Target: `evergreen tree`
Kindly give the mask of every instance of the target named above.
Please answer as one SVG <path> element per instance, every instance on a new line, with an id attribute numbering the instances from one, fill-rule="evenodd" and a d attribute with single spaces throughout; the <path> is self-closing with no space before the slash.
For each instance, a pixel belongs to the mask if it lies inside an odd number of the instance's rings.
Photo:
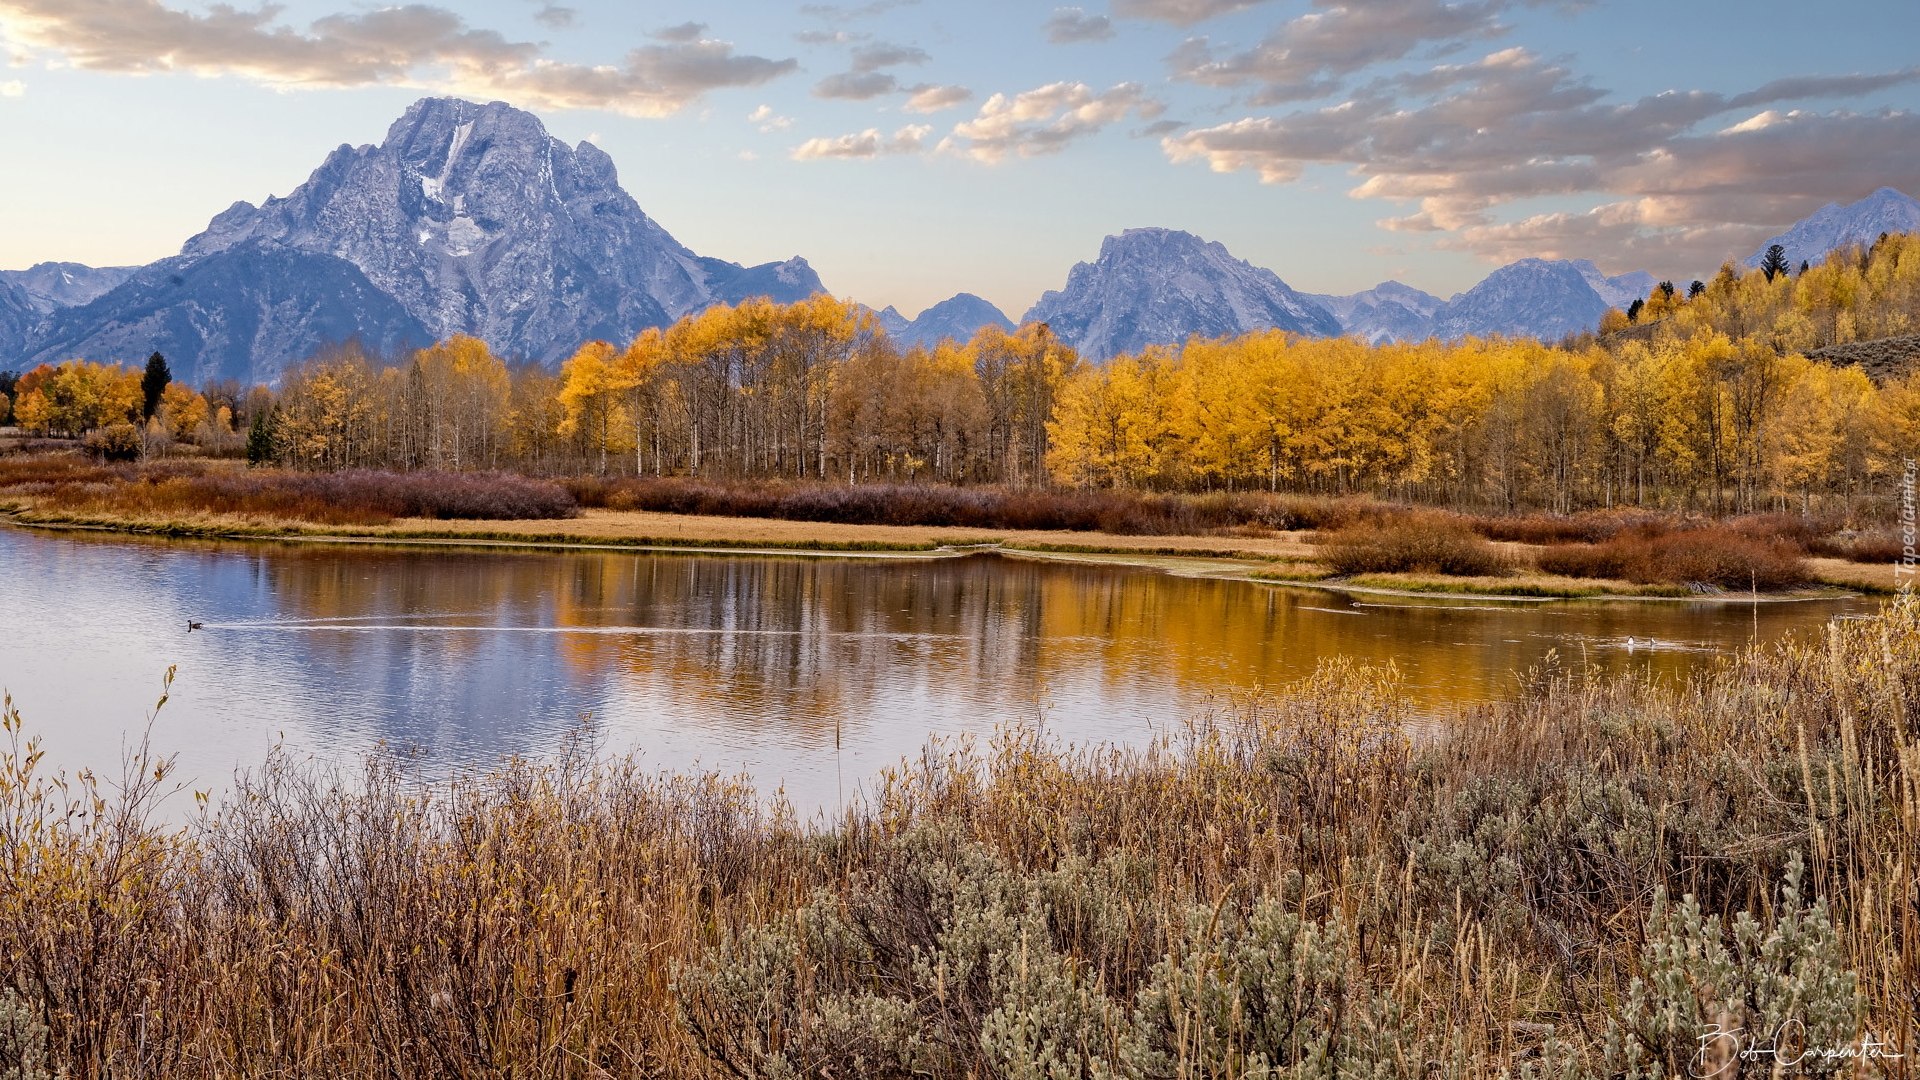
<path id="1" fill-rule="evenodd" d="M 1798 273 L 1801 275 L 1805 275 L 1810 268 L 1808 260 L 1803 260 L 1800 265 Z"/>
<path id="2" fill-rule="evenodd" d="M 1636 322 L 1645 305 L 1642 299 L 1636 298 L 1629 306 L 1626 312 L 1627 318 L 1630 323 Z"/>
<path id="3" fill-rule="evenodd" d="M 280 407 L 276 404 L 271 411 L 256 414 L 249 432 L 246 448 L 247 462 L 252 466 L 274 465 L 278 458 L 278 431 L 280 419 Z"/>
<path id="4" fill-rule="evenodd" d="M 1667 300 L 1671 300 L 1675 295 L 1677 290 L 1675 284 L 1671 281 L 1661 281 L 1657 286 Z"/>
<path id="5" fill-rule="evenodd" d="M 1767 250 L 1761 264 L 1760 269 L 1770 284 L 1779 276 L 1785 275 L 1790 267 L 1786 258 L 1784 246 L 1779 244 L 1773 244 Z"/>
<path id="6" fill-rule="evenodd" d="M 167 386 L 172 381 L 170 369 L 164 356 L 156 351 L 149 357 L 140 383 L 143 396 L 143 418 L 150 419 L 156 410 Z"/>
<path id="7" fill-rule="evenodd" d="M 1706 291 L 1706 286 L 1703 281 L 1696 279 L 1690 283 L 1687 296 L 1691 300 L 1698 297 Z"/>

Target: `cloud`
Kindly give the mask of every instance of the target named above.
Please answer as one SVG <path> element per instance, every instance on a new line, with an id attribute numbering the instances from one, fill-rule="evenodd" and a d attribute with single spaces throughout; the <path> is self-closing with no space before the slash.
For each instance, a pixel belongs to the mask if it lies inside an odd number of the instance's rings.
<path id="1" fill-rule="evenodd" d="M 1115 0 L 1113 11 L 1122 17 L 1163 22 L 1181 26 L 1186 26 L 1256 6 L 1266 0 Z"/>
<path id="2" fill-rule="evenodd" d="M 853 49 L 851 60 L 851 69 L 858 72 L 869 72 L 904 64 L 923 64 L 931 58 L 920 48 L 883 42 L 877 42 Z"/>
<path id="3" fill-rule="evenodd" d="M 1165 137 L 1161 143 L 1173 162 L 1202 161 L 1217 172 L 1254 171 L 1268 184 L 1293 181 L 1314 165 L 1346 166 L 1360 181 L 1350 192 L 1354 197 L 1417 201 L 1418 211 L 1380 222 L 1391 231 L 1449 233 L 1440 243 L 1499 259 L 1592 243 L 1587 255 L 1620 258 L 1637 251 L 1699 256 L 1732 237 L 1771 228 L 1841 194 L 1920 181 L 1920 121 L 1906 113 L 1766 111 L 1708 133 L 1695 132 L 1702 123 L 1733 110 L 1819 94 L 1839 95 L 1910 80 L 1909 73 L 1784 80 L 1733 97 L 1703 91 L 1671 91 L 1621 103 L 1608 102 L 1606 91 L 1521 49 L 1506 49 L 1477 60 L 1374 81 L 1337 104 L 1275 116 L 1250 117 Z M 1530 198 L 1594 195 L 1612 196 L 1589 214 L 1543 214 L 1504 224 L 1492 212 L 1499 206 Z"/>
<path id="4" fill-rule="evenodd" d="M 1205 37 L 1188 39 L 1167 58 L 1174 78 L 1205 85 L 1237 87 L 1256 82 L 1264 87 L 1252 103 L 1269 104 L 1322 97 L 1339 90 L 1341 78 L 1378 63 L 1402 59 L 1423 45 L 1497 36 L 1506 30 L 1496 19 L 1508 0 L 1485 0 L 1479 3 L 1448 3 L 1443 0 L 1315 0 L 1319 9 L 1282 24 L 1254 49 L 1217 54 Z"/>
<path id="5" fill-rule="evenodd" d="M 897 8 L 917 5 L 921 0 L 877 0 L 871 3 L 857 7 L 845 7 L 836 5 L 816 4 L 802 5 L 799 10 L 801 14 L 831 22 L 847 22 L 873 18 Z"/>
<path id="6" fill-rule="evenodd" d="M 845 72 L 829 76 L 819 81 L 813 89 L 813 94 L 818 97 L 831 99 L 864 100 L 896 92 L 900 87 L 897 78 L 883 72 Z"/>
<path id="7" fill-rule="evenodd" d="M 879 130 L 871 128 L 857 134 L 844 135 L 834 138 L 817 138 L 808 140 L 793 151 L 792 158 L 798 161 L 833 159 L 851 160 L 872 159 L 880 156 L 916 153 L 922 150 L 925 138 L 934 130 L 928 125 L 911 125 L 899 129 L 890 137 L 883 136 Z"/>
<path id="8" fill-rule="evenodd" d="M 1147 125 L 1135 134 L 1140 137 L 1161 137 L 1172 134 L 1189 126 L 1187 122 L 1170 120 L 1161 120 Z"/>
<path id="9" fill-rule="evenodd" d="M 1138 83 L 1123 83 L 1099 94 L 1083 83 L 1058 82 L 1010 97 L 995 93 L 982 107 L 974 119 L 958 124 L 939 148 L 958 152 L 979 161 L 994 163 L 1011 156 L 1028 157 L 1057 152 L 1068 144 L 1130 115 L 1150 121 L 1164 112 L 1164 106 L 1148 96 Z"/>
<path id="10" fill-rule="evenodd" d="M 894 76 L 884 73 L 883 68 L 908 64 L 919 65 L 931 59 L 927 53 L 916 47 L 883 42 L 877 42 L 854 49 L 851 55 L 850 71 L 829 75 L 814 86 L 814 96 L 831 99 L 866 100 L 907 89 L 917 90 L 923 87 L 904 88 Z"/>
<path id="11" fill-rule="evenodd" d="M 535 20 L 552 29 L 568 29 L 575 25 L 578 13 L 576 9 L 546 2 L 534 15 Z"/>
<path id="12" fill-rule="evenodd" d="M 734 54 L 731 44 L 710 40 L 665 43 L 632 49 L 622 65 L 584 66 L 550 60 L 536 44 L 510 41 L 495 31 L 472 28 L 450 10 L 418 4 L 323 16 L 303 30 L 277 24 L 278 7 L 243 10 L 221 5 L 202 14 L 165 7 L 159 0 L 0 0 L 0 35 L 17 49 L 54 53 L 78 69 L 124 73 L 190 72 L 205 75 L 235 75 L 279 87 L 345 87 L 380 84 L 513 100 L 529 106 L 557 109 L 598 108 L 639 116 L 668 116 L 711 89 L 759 84 L 793 71 L 798 62 Z"/>
<path id="13" fill-rule="evenodd" d="M 660 28 L 650 32 L 648 36 L 658 40 L 681 43 L 701 41 L 708 24 L 690 21 L 678 25 Z"/>
<path id="14" fill-rule="evenodd" d="M 857 39 L 864 35 L 857 35 L 842 31 L 807 30 L 799 32 L 794 35 L 795 39 L 803 44 L 816 45 L 845 44 Z"/>
<path id="15" fill-rule="evenodd" d="M 933 113 L 957 106 L 972 98 L 973 92 L 965 86 L 922 84 L 909 89 L 913 91 L 903 107 L 909 111 L 919 113 Z"/>
<path id="16" fill-rule="evenodd" d="M 1107 41 L 1115 36 L 1111 18 L 1103 15 L 1091 17 L 1080 7 L 1064 7 L 1054 9 L 1052 15 L 1043 25 L 1048 41 L 1054 44 L 1064 44 Z"/>
<path id="17" fill-rule="evenodd" d="M 758 125 L 761 133 L 770 133 L 790 127 L 793 122 L 793 118 L 777 115 L 771 106 L 763 103 L 746 117 L 749 122 Z"/>
<path id="18" fill-rule="evenodd" d="M 17 98 L 25 95 L 27 87 L 24 82 L 17 80 L 12 80 L 0 83 L 0 97 Z"/>

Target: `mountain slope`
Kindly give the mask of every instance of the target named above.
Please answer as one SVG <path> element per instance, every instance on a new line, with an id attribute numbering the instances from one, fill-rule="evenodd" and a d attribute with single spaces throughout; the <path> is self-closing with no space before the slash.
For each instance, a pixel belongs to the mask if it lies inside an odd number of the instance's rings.
<path id="1" fill-rule="evenodd" d="M 1105 238 L 1097 261 L 1074 265 L 1062 290 L 1046 292 L 1021 322 L 1045 321 L 1062 341 L 1097 361 L 1154 345 L 1175 345 L 1193 336 L 1216 337 L 1276 328 L 1312 336 L 1336 336 L 1342 331 L 1338 320 L 1323 307 L 1294 290 L 1271 271 L 1232 257 L 1225 247 L 1177 230 L 1143 227 Z"/>
<path id="2" fill-rule="evenodd" d="M 74 358 L 137 363 L 156 350 L 168 356 L 175 377 L 194 386 L 210 379 L 237 379 L 245 383 L 274 382 L 287 364 L 296 363 L 324 346 L 356 339 L 372 352 L 388 355 L 435 340 L 432 332 L 347 260 L 255 240 L 197 258 L 173 258 L 142 269 L 134 278 L 87 304 L 55 311 L 30 345 L 23 366 Z"/>
<path id="3" fill-rule="evenodd" d="M 1650 290 L 1652 276 L 1642 272 L 1606 278 L 1588 260 L 1546 260 L 1534 258 L 1520 260 L 1494 271 L 1474 287 L 1437 308 L 1431 318 L 1430 333 L 1446 341 L 1470 336 L 1529 336 L 1548 341 L 1593 329 L 1607 309 L 1645 294 L 1638 291 L 1643 281 Z"/>
<path id="4" fill-rule="evenodd" d="M 1791 267 L 1797 267 L 1803 261 L 1818 264 L 1834 249 L 1855 244 L 1870 246 L 1881 234 L 1920 231 L 1920 203 L 1893 188 L 1882 187 L 1863 199 L 1844 206 L 1832 202 L 1796 223 L 1784 233 L 1767 241 L 1743 264 L 1750 268 L 1758 267 L 1772 243 L 1782 244 Z"/>
<path id="5" fill-rule="evenodd" d="M 140 268 L 135 266 L 109 267 L 98 268 L 70 262 L 42 262 L 25 270 L 0 271 L 0 281 L 10 282 L 24 291 L 35 311 L 44 314 L 63 308 L 87 303 L 127 280 Z"/>
<path id="6" fill-rule="evenodd" d="M 20 286 L 9 280 L 0 279 L 0 367 L 11 367 L 10 361 L 24 350 L 39 319 L 39 315 L 34 309 L 31 297 Z"/>
<path id="7" fill-rule="evenodd" d="M 1368 290 L 1344 296 L 1305 294 L 1325 308 L 1338 320 L 1344 334 L 1356 336 L 1370 343 L 1417 340 L 1427 337 L 1432 313 L 1444 303 L 1440 298 L 1390 279 Z"/>
<path id="8" fill-rule="evenodd" d="M 973 294 L 963 292 L 924 310 L 910 323 L 901 318 L 899 330 L 889 329 L 889 334 L 904 345 L 920 344 L 930 347 L 947 338 L 964 343 L 983 327 L 993 325 L 1011 333 L 1016 326 L 993 304 Z M 898 313 L 894 311 L 894 319 L 900 319 Z M 882 312 L 883 327 L 887 323 Z"/>
<path id="9" fill-rule="evenodd" d="M 549 136 L 537 117 L 499 102 L 481 105 L 455 99 L 423 99 L 409 108 L 379 146 L 339 147 L 296 191 L 258 206 L 238 202 L 185 244 L 182 255 L 202 257 L 254 239 L 334 256 L 353 264 L 438 336 L 474 333 L 502 354 L 556 360 L 590 338 L 623 341 L 644 328 L 664 324 L 709 305 L 764 293 L 795 300 L 820 289 L 819 277 L 801 260 L 750 268 L 694 255 L 648 216 L 620 186 L 610 157 L 588 142 L 571 147 Z"/>

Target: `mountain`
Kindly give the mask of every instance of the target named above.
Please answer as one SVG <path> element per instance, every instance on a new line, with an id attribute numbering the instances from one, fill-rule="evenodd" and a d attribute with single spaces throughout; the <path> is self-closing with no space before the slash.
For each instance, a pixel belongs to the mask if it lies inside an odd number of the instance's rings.
<path id="1" fill-rule="evenodd" d="M 1468 291 L 1453 298 L 1434 310 L 1428 332 L 1446 341 L 1468 336 L 1528 336 L 1548 341 L 1594 329 L 1606 310 L 1643 296 L 1653 285 L 1652 276 L 1641 271 L 1608 279 L 1588 260 L 1545 260 L 1531 257 L 1499 268 Z"/>
<path id="2" fill-rule="evenodd" d="M 1010 332 L 1017 328 L 995 305 L 973 294 L 964 292 L 928 308 L 910 322 L 891 306 L 875 315 L 889 336 L 904 346 L 923 345 L 930 348 L 946 337 L 964 343 L 983 327 L 993 325 Z"/>
<path id="3" fill-rule="evenodd" d="M 1645 300 L 1659 281 L 1648 271 L 1636 271 L 1608 278 L 1590 260 L 1580 259 L 1568 261 L 1608 307 L 1628 308 L 1635 299 Z"/>
<path id="4" fill-rule="evenodd" d="M 884 309 L 874 313 L 870 307 L 866 309 L 874 314 L 876 320 L 889 337 L 899 339 L 910 331 L 912 323 L 893 306 L 890 305 Z"/>
<path id="5" fill-rule="evenodd" d="M 396 298 L 438 337 L 473 333 L 501 354 L 557 360 L 588 339 L 626 340 L 645 327 L 662 325 L 712 304 L 763 293 L 779 300 L 800 299 L 822 289 L 818 278 L 803 260 L 750 268 L 697 256 L 646 215 L 619 185 L 612 159 L 588 141 L 571 148 L 549 135 L 537 117 L 507 105 L 442 98 L 417 101 L 390 129 L 380 146 L 340 147 L 295 192 L 260 205 L 237 203 L 184 245 L 183 256 L 208 255 L 254 239 L 339 257 L 358 267 L 375 286 Z"/>
<path id="6" fill-rule="evenodd" d="M 1368 342 L 1420 340 L 1427 336 L 1431 315 L 1443 302 L 1440 298 L 1390 279 L 1366 291 L 1344 296 L 1306 294 L 1327 310 L 1338 320 L 1344 334 L 1357 336 Z"/>
<path id="7" fill-rule="evenodd" d="M 347 260 L 255 239 L 198 258 L 176 257 L 142 268 L 133 278 L 89 303 L 56 311 L 40 327 L 20 367 L 81 357 L 137 361 L 156 350 L 168 356 L 174 375 L 192 385 L 227 377 L 247 383 L 275 382 L 287 364 L 297 362 L 327 345 L 356 339 L 375 353 L 389 355 L 433 342 L 433 332 Z"/>
<path id="8" fill-rule="evenodd" d="M 709 306 L 763 295 L 787 303 L 824 290 L 816 272 L 801 258 L 750 267 L 693 253 L 644 213 L 619 183 L 611 158 L 587 141 L 571 147 L 549 136 L 537 117 L 502 103 L 480 104 L 445 98 L 418 100 L 392 125 L 380 146 L 340 147 L 292 194 L 256 205 L 238 201 L 183 245 L 180 255 L 142 268 L 93 269 L 73 264 L 44 264 L 0 278 L 0 285 L 22 291 L 41 319 L 29 342 L 8 348 L 8 316 L 0 314 L 0 361 L 15 356 L 130 360 L 160 348 L 178 371 L 267 381 L 320 346 L 353 337 L 382 350 L 463 333 L 479 336 L 501 355 L 555 362 L 591 338 L 619 341 Z"/>
<path id="9" fill-rule="evenodd" d="M 1845 206 L 1832 202 L 1795 224 L 1784 233 L 1770 239 L 1744 262 L 1748 268 L 1758 268 L 1771 244 L 1781 244 L 1791 265 L 1795 267 L 1802 261 L 1818 264 L 1833 250 L 1855 244 L 1870 246 L 1881 234 L 1920 231 L 1920 203 L 1893 188 L 1882 187 L 1863 199 Z"/>
<path id="10" fill-rule="evenodd" d="M 39 318 L 26 291 L 10 280 L 0 279 L 0 368 L 12 368 L 11 361 L 26 345 Z"/>
<path id="11" fill-rule="evenodd" d="M 1062 341 L 1092 359 L 1103 359 L 1155 345 L 1177 344 L 1193 336 L 1216 337 L 1274 328 L 1314 336 L 1340 335 L 1340 322 L 1323 307 L 1289 287 L 1273 272 L 1233 258 L 1224 246 L 1181 231 L 1143 227 L 1105 238 L 1097 261 L 1074 265 L 1062 290 L 1046 292 L 1021 321 L 1045 321 Z"/>
<path id="12" fill-rule="evenodd" d="M 0 272 L 0 281 L 7 281 L 19 287 L 27 296 L 34 311 L 45 315 L 60 308 L 75 306 L 89 302 L 130 278 L 140 268 L 131 266 L 97 268 L 70 262 L 42 262 L 24 270 Z"/>

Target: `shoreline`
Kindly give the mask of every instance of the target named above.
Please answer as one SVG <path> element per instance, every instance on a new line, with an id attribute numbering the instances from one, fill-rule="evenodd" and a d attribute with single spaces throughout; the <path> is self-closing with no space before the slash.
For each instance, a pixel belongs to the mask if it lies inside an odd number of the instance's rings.
<path id="1" fill-rule="evenodd" d="M 31 506 L 0 506 L 0 519 L 13 526 L 48 531 L 99 532 L 162 538 L 423 547 L 895 559 L 944 559 L 985 552 L 1042 560 L 1132 566 L 1178 575 L 1353 595 L 1520 604 L 1578 601 L 1655 601 L 1742 605 L 1826 600 L 1898 593 L 1872 582 L 1816 576 L 1815 585 L 1791 594 L 1677 593 L 1670 588 L 1599 579 L 1545 579 L 1565 585 L 1514 583 L 1514 592 L 1502 591 L 1497 583 L 1451 580 L 1435 575 L 1365 575 L 1346 579 L 1277 573 L 1267 568 L 1312 563 L 1313 548 L 1293 533 L 1248 539 L 1245 547 L 1222 545 L 1236 538 L 1204 536 L 1126 537 L 1101 534 L 1009 533 L 984 535 L 961 528 L 857 525 L 593 510 L 579 518 L 537 522 L 546 529 L 489 527 L 479 522 L 403 522 L 390 526 L 327 526 L 298 522 L 269 523 L 228 519 L 153 521 L 101 515 L 35 514 Z M 671 524 L 680 535 L 642 534 L 626 527 Z M 600 531 L 569 532 L 562 527 L 582 521 Z M 1068 538 L 1099 539 L 1101 543 L 1070 543 Z"/>

